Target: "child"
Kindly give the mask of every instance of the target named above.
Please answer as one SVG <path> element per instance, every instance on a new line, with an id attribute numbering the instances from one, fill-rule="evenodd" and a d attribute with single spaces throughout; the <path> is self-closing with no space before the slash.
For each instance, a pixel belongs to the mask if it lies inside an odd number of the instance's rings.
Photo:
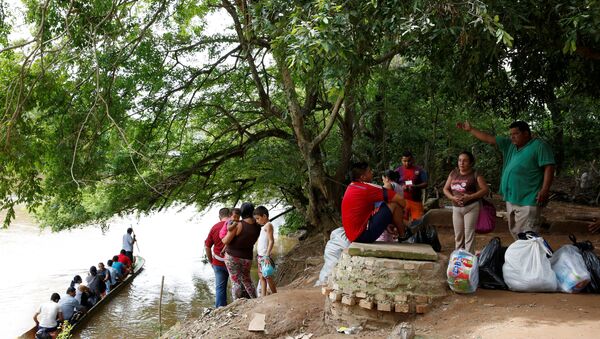
<path id="1" fill-rule="evenodd" d="M 270 291 L 273 293 L 277 292 L 276 286 L 272 274 L 268 276 L 263 276 L 262 267 L 263 265 L 268 264 L 274 267 L 274 264 L 270 257 L 274 244 L 273 226 L 269 221 L 269 216 L 267 208 L 263 206 L 259 206 L 254 211 L 254 216 L 258 224 L 263 225 L 257 242 L 258 266 L 258 273 L 261 289 L 261 296 L 266 296 L 267 292 L 267 283 Z"/>
<path id="2" fill-rule="evenodd" d="M 400 194 L 400 196 L 403 196 L 403 190 L 401 186 L 396 182 L 399 178 L 398 172 L 391 170 L 386 170 L 382 176 L 383 186 L 388 189 L 395 190 L 396 194 Z M 390 232 L 386 229 L 376 241 L 387 242 L 392 242 L 396 241 L 397 235 Z"/>
<path id="3" fill-rule="evenodd" d="M 384 187 L 393 190 L 402 197 L 404 192 L 400 184 L 397 183 L 400 177 L 398 172 L 391 170 L 386 170 L 382 176 L 383 186 Z"/>
<path id="4" fill-rule="evenodd" d="M 226 222 L 224 224 L 219 233 L 219 238 L 222 239 L 226 236 L 229 229 L 233 230 L 234 225 L 235 225 L 240 221 L 241 217 L 241 212 L 240 208 L 233 208 L 231 212 L 231 214 L 230 219 Z M 225 255 L 225 250 L 227 246 L 228 245 L 225 245 L 220 255 L 223 256 Z"/>

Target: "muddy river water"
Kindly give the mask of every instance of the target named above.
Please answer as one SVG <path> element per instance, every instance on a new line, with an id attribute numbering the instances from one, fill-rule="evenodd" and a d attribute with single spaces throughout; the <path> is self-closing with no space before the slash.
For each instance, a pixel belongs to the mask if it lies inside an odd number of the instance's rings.
<path id="1" fill-rule="evenodd" d="M 133 251 L 146 259 L 145 270 L 133 280 L 132 284 L 121 290 L 117 296 L 88 322 L 84 330 L 75 334 L 74 338 L 156 338 L 159 330 L 159 300 L 162 276 L 164 283 L 162 306 L 162 325 L 163 331 L 176 323 L 200 315 L 204 307 L 214 306 L 214 275 L 211 266 L 202 262 L 204 254 L 203 243 L 212 225 L 217 222 L 218 207 L 199 212 L 194 207 L 172 208 L 163 212 L 137 218 L 133 216 L 118 218 L 111 221 L 108 230 L 104 231 L 99 227 L 90 227 L 57 233 L 46 230 L 40 231 L 35 220 L 23 210 L 17 210 L 17 220 L 7 229 L 0 229 L 0 265 L 3 269 L 0 281 L 0 322 L 4 333 L 1 337 L 14 338 L 34 325 L 32 316 L 40 303 L 49 299 L 54 291 L 63 296 L 73 276 L 78 274 L 85 278 L 86 273 L 90 266 L 106 261 L 121 249 L 122 236 L 128 227 L 133 227 L 138 239 L 138 247 Z M 295 244 L 295 240 L 276 236 L 275 256 L 285 253 Z M 283 220 L 278 219 L 273 223 L 277 229 Z M 278 211 L 272 211 L 271 215 L 276 215 Z"/>

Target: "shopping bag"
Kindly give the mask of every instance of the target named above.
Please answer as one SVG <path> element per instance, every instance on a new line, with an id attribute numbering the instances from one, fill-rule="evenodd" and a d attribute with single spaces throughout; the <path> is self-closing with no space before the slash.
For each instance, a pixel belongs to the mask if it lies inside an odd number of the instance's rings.
<path id="1" fill-rule="evenodd" d="M 508 289 L 508 286 L 505 284 L 503 276 L 502 267 L 504 263 L 504 256 L 507 248 L 501 246 L 500 238 L 494 237 L 483 249 L 480 254 L 478 262 L 479 264 L 479 286 L 488 289 Z"/>
<path id="2" fill-rule="evenodd" d="M 429 225 L 425 225 L 421 222 L 422 218 L 413 222 L 413 224 L 417 226 L 410 225 L 407 229 L 407 233 L 411 234 L 409 238 L 403 242 L 408 243 L 417 243 L 428 244 L 432 247 L 435 252 L 441 252 L 441 246 L 435 226 Z"/>
<path id="3" fill-rule="evenodd" d="M 476 291 L 479 282 L 478 267 L 478 260 L 476 256 L 463 249 L 459 249 L 452 252 L 447 269 L 447 280 L 450 288 L 457 293 L 472 293 Z"/>
<path id="4" fill-rule="evenodd" d="M 577 247 L 570 245 L 564 245 L 555 252 L 550 260 L 552 268 L 556 275 L 559 290 L 568 293 L 577 293 L 584 289 L 590 281 L 590 275 L 585 265 L 585 263 Z"/>
<path id="5" fill-rule="evenodd" d="M 475 230 L 476 233 L 483 234 L 492 232 L 495 228 L 496 218 L 496 210 L 494 205 L 490 202 L 485 199 L 481 199 L 481 203 L 479 212 L 478 219 Z"/>
<path id="6" fill-rule="evenodd" d="M 528 292 L 543 292 L 556 291 L 557 287 L 557 280 L 547 255 L 552 256 L 551 252 L 545 247 L 543 238 L 539 237 L 532 237 L 531 239 L 523 240 L 517 240 L 507 248 L 505 255 L 505 262 L 502 269 L 504 281 L 510 290 Z"/>
<path id="7" fill-rule="evenodd" d="M 587 269 L 590 275 L 590 282 L 583 291 L 590 293 L 600 293 L 600 259 L 595 253 L 593 244 L 589 240 L 582 242 L 577 242 L 575 237 L 572 233 L 569 237 L 573 243 L 573 245 L 579 249 Z"/>
<path id="8" fill-rule="evenodd" d="M 261 275 L 262 273 L 263 277 L 268 278 L 272 277 L 275 273 L 275 268 L 272 264 L 270 259 L 265 259 L 261 264 Z"/>

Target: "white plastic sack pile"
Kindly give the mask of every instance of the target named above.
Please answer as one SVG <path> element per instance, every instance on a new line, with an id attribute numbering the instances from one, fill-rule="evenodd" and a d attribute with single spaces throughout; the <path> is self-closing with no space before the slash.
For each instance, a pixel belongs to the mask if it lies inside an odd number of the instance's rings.
<path id="1" fill-rule="evenodd" d="M 553 271 L 549 259 L 545 256 L 551 252 L 545 247 L 543 238 L 539 237 L 533 239 L 523 240 L 518 240 L 509 246 L 505 254 L 505 262 L 503 266 L 503 276 L 506 284 L 511 291 L 534 292 L 556 291 L 557 285 L 556 276 Z"/>
<path id="2" fill-rule="evenodd" d="M 331 232 L 330 239 L 327 243 L 324 252 L 324 264 L 320 272 L 318 281 L 315 284 L 315 286 L 325 285 L 329 276 L 336 265 L 340 257 L 342 252 L 345 248 L 349 247 L 351 243 L 346 236 L 345 232 L 343 227 L 339 227 Z"/>
<path id="3" fill-rule="evenodd" d="M 582 290 L 590 281 L 590 276 L 582 256 L 577 248 L 572 245 L 565 245 L 558 249 L 550 260 L 552 269 L 555 272 L 558 284 L 558 289 L 563 292 L 570 293 L 576 293 Z"/>
<path id="4" fill-rule="evenodd" d="M 454 292 L 461 293 L 472 293 L 476 291 L 479 282 L 478 271 L 478 257 L 463 249 L 459 249 L 452 252 L 448 265 L 447 272 L 447 279 L 449 286 Z"/>

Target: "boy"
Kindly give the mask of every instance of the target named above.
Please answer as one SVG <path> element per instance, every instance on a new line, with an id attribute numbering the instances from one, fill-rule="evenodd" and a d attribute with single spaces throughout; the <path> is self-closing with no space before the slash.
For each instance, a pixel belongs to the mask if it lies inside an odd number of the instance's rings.
<path id="1" fill-rule="evenodd" d="M 257 243 L 258 274 L 261 288 L 261 296 L 267 296 L 267 283 L 270 290 L 273 294 L 277 292 L 276 286 L 273 278 L 274 268 L 274 264 L 270 257 L 274 244 L 273 226 L 269 221 L 269 216 L 267 208 L 263 206 L 258 206 L 254 211 L 254 216 L 258 224 L 263 225 Z M 266 264 L 273 268 L 268 273 L 267 271 L 263 272 L 263 268 L 267 267 Z"/>

